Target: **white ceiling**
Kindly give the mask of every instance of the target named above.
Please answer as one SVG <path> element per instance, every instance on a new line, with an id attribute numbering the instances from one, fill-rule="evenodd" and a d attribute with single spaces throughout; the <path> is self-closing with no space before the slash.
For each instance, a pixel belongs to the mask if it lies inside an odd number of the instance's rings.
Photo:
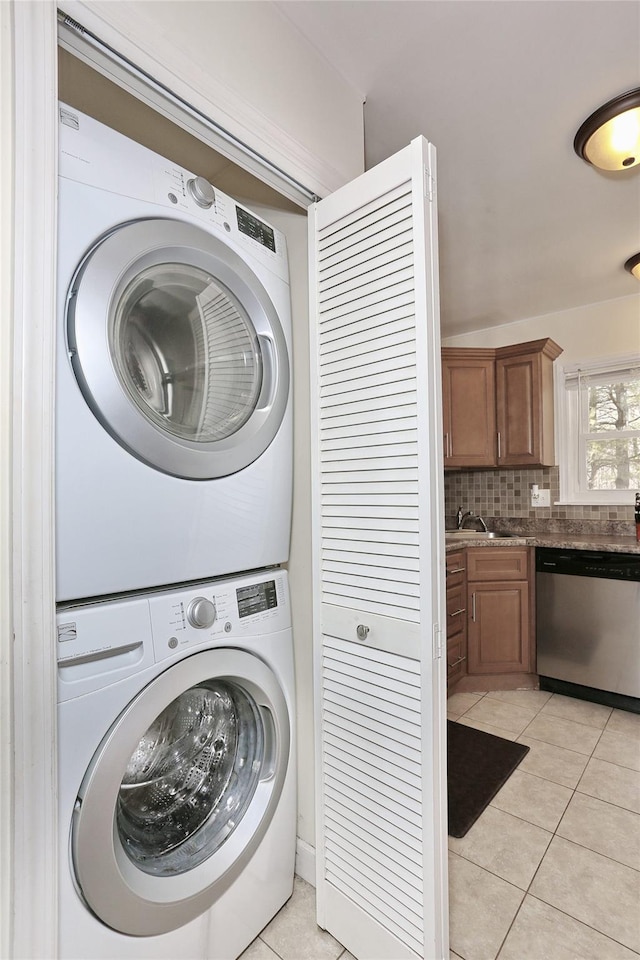
<path id="1" fill-rule="evenodd" d="M 366 166 L 370 167 L 423 133 L 437 148 L 442 328 L 446 336 L 639 293 L 637 281 L 622 268 L 626 258 L 640 251 L 640 166 L 616 175 L 599 172 L 575 156 L 572 139 L 583 120 L 607 100 L 640 84 L 640 3 L 632 0 L 349 0 L 287 0 L 276 5 L 365 98 Z"/>

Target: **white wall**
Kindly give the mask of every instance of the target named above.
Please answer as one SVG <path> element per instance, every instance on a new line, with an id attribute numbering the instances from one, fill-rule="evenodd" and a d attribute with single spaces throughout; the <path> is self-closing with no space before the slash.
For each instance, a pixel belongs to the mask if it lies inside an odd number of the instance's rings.
<path id="1" fill-rule="evenodd" d="M 551 337 L 564 349 L 558 361 L 561 365 L 604 356 L 616 356 L 634 352 L 640 354 L 640 293 L 628 297 L 589 305 L 556 313 L 531 318 L 458 336 L 443 338 L 441 345 L 455 347 L 495 347 L 547 337 Z"/>
<path id="2" fill-rule="evenodd" d="M 229 2 L 186 0 L 129 0 L 125 3 L 106 0 L 61 0 L 59 7 L 150 74 L 306 186 L 322 197 L 364 170 L 363 97 L 342 78 L 271 2 L 248 0 Z M 280 133 L 273 137 L 274 126 Z"/>

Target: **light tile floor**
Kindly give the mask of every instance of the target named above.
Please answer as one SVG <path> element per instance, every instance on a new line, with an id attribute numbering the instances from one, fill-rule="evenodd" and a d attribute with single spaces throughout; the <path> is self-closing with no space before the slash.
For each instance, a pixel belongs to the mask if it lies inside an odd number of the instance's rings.
<path id="1" fill-rule="evenodd" d="M 640 716 L 537 690 L 453 695 L 448 702 L 449 718 L 528 745 L 531 750 L 464 838 L 450 840 L 450 941 L 452 956 L 470 960 L 627 960 L 640 957 Z"/>
<path id="2" fill-rule="evenodd" d="M 510 691 L 481 694 L 456 693 L 448 700 L 449 718 L 528 745 L 530 752 L 464 838 L 450 840 L 450 960 L 637 960 L 640 956 L 640 716 L 540 691 Z M 316 925 L 314 888 L 297 878 L 293 897 L 245 952 L 240 960 L 354 960 L 349 951 Z"/>

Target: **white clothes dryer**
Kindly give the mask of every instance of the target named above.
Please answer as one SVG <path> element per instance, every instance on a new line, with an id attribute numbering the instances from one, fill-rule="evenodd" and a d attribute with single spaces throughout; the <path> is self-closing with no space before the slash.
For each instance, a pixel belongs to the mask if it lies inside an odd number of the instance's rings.
<path id="1" fill-rule="evenodd" d="M 57 619 L 59 754 L 59 958 L 69 958 L 233 960 L 247 947 L 293 892 L 296 815 L 294 668 L 287 573 L 273 570 L 233 579 L 224 579 L 104 601 L 60 606 Z"/>
<path id="2" fill-rule="evenodd" d="M 60 132 L 56 431 L 57 601 L 110 594 L 234 573 L 282 563 L 288 558 L 292 473 L 290 362 L 291 317 L 287 252 L 284 235 L 210 184 L 89 117 L 60 104 Z"/>

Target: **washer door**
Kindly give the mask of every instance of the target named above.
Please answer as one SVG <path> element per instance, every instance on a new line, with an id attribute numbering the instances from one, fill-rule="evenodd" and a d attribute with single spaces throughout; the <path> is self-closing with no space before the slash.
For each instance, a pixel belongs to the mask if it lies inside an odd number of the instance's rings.
<path id="1" fill-rule="evenodd" d="M 261 660 L 243 651 L 223 649 L 196 654 L 165 671 L 132 701 L 112 726 L 94 756 L 82 784 L 74 809 L 71 834 L 71 850 L 76 882 L 89 908 L 109 927 L 131 936 L 149 936 L 174 930 L 207 910 L 239 875 L 261 841 L 275 812 L 287 771 L 290 743 L 290 722 L 284 696 L 273 672 Z"/>
<path id="2" fill-rule="evenodd" d="M 122 224 L 100 239 L 84 258 L 73 279 L 68 297 L 67 332 L 72 366 L 85 399 L 102 425 L 132 455 L 163 472 L 186 479 L 212 479 L 237 472 L 258 458 L 272 441 L 284 416 L 289 390 L 289 364 L 285 337 L 275 309 L 265 289 L 244 261 L 221 240 L 196 226 L 169 219 L 149 219 Z"/>

